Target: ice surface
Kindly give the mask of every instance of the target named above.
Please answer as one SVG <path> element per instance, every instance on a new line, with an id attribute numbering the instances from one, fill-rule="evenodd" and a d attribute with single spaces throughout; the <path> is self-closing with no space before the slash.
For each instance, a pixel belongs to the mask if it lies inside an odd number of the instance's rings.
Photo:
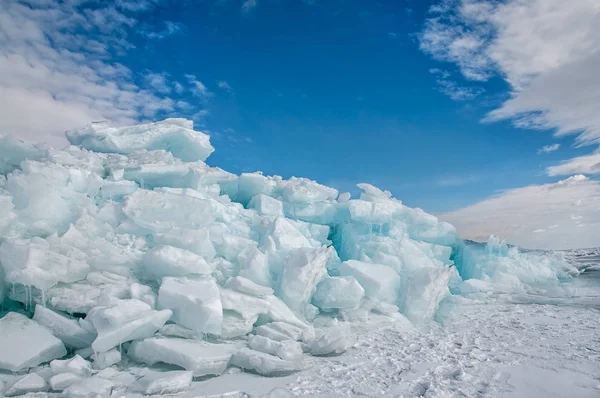
<path id="1" fill-rule="evenodd" d="M 209 333 L 219 335 L 222 329 L 223 315 L 223 307 L 221 303 L 221 297 L 218 286 L 214 280 L 210 278 L 199 278 L 199 279 L 167 277 L 163 279 L 159 292 L 158 299 L 158 308 L 163 309 L 168 309 L 173 311 L 172 320 L 198 333 Z"/>
<path id="2" fill-rule="evenodd" d="M 83 379 L 83 377 L 79 375 L 72 373 L 61 373 L 51 377 L 49 381 L 50 387 L 53 391 L 62 391 L 74 384 L 80 383 Z"/>
<path id="3" fill-rule="evenodd" d="M 109 398 L 114 387 L 115 383 L 98 375 L 92 376 L 94 377 L 84 379 L 77 383 L 71 384 L 70 386 L 63 390 L 62 396 L 66 398 L 83 398 L 92 397 Z"/>
<path id="4" fill-rule="evenodd" d="M 301 340 L 303 333 L 304 329 L 284 322 L 272 322 L 260 326 L 255 329 L 255 333 L 258 335 L 264 336 L 274 340 L 279 341 L 290 340 L 297 341 Z"/>
<path id="5" fill-rule="evenodd" d="M 343 276 L 341 277 L 332 277 L 323 279 L 317 286 L 316 290 L 312 298 L 313 303 L 323 310 L 344 309 L 353 309 L 358 307 L 365 294 L 365 291 L 355 278 L 350 276 Z"/>
<path id="6" fill-rule="evenodd" d="M 270 339 L 270 338 L 259 335 L 253 335 L 248 341 L 249 348 L 269 354 L 278 356 L 279 358 L 290 361 L 295 361 L 301 359 L 303 354 L 303 351 L 300 343 L 293 340 L 287 340 L 279 341 Z"/>
<path id="7" fill-rule="evenodd" d="M 200 275 L 210 275 L 212 271 L 212 267 L 200 256 L 188 250 L 169 246 L 158 246 L 149 250 L 143 257 L 144 269 L 144 278 L 159 280 L 166 276 L 186 276 L 195 274 Z"/>
<path id="8" fill-rule="evenodd" d="M 10 388 L 8 388 L 4 394 L 5 396 L 10 397 L 24 395 L 28 393 L 44 391 L 47 387 L 46 381 L 41 377 L 35 373 L 33 373 L 25 376 L 12 385 Z"/>
<path id="9" fill-rule="evenodd" d="M 448 283 L 450 279 L 455 271 L 451 268 L 421 268 L 413 272 L 410 278 L 403 287 L 403 294 L 404 302 L 402 306 L 402 311 L 411 321 L 418 322 L 425 320 L 430 320 L 434 315 L 438 308 L 439 304 L 444 297 L 449 294 Z"/>
<path id="10" fill-rule="evenodd" d="M 136 151 L 166 149 L 181 160 L 188 161 L 204 160 L 215 150 L 210 144 L 208 135 L 193 130 L 191 122 L 180 119 L 167 119 L 161 122 L 136 126 L 132 126 L 119 128 L 109 127 L 103 124 L 93 123 L 89 125 L 84 129 L 67 133 L 67 138 L 70 143 L 97 152 L 102 152 L 128 154 Z"/>
<path id="11" fill-rule="evenodd" d="M 160 362 L 179 366 L 193 373 L 197 377 L 207 375 L 219 375 L 223 373 L 227 367 L 233 353 L 238 349 L 235 345 L 229 344 L 213 344 L 202 341 L 195 341 L 173 338 L 150 338 L 133 342 L 128 350 L 128 355 L 136 361 L 150 365 Z"/>
<path id="12" fill-rule="evenodd" d="M 89 264 L 52 251 L 46 240 L 38 239 L 22 240 L 18 239 L 6 240 L 0 245 L 0 261 L 4 267 L 5 280 L 9 283 L 36 287 L 43 290 L 51 287 L 60 282 L 75 282 L 84 278 L 90 270 Z"/>
<path id="13" fill-rule="evenodd" d="M 80 356 L 76 354 L 73 358 L 62 360 L 53 360 L 50 364 L 50 368 L 54 375 L 64 373 L 72 373 L 84 378 L 92 376 L 92 369 L 91 364 Z"/>
<path id="14" fill-rule="evenodd" d="M 237 276 L 228 279 L 225 284 L 226 288 L 248 295 L 262 298 L 266 296 L 272 295 L 275 291 L 271 288 L 262 286 L 253 282 L 252 280 L 245 278 L 241 276 Z"/>
<path id="15" fill-rule="evenodd" d="M 379 264 L 372 264 L 354 260 L 349 260 L 340 264 L 338 269 L 341 276 L 351 276 L 355 278 L 364 289 L 367 297 L 384 301 L 391 303 L 395 303 L 397 299 L 398 291 L 401 282 L 400 277 L 391 267 Z"/>
<path id="16" fill-rule="evenodd" d="M 105 352 L 99 352 L 92 355 L 94 369 L 101 370 L 107 368 L 120 362 L 121 360 L 121 354 L 120 349 L 114 348 L 110 350 Z"/>
<path id="17" fill-rule="evenodd" d="M 265 299 L 241 293 L 229 289 L 221 288 L 220 293 L 222 308 L 225 310 L 233 311 L 239 314 L 244 319 L 252 319 L 262 314 L 268 314 L 271 307 L 271 303 Z"/>
<path id="18" fill-rule="evenodd" d="M 103 352 L 108 351 L 114 347 L 126 342 L 151 336 L 171 318 L 172 311 L 168 309 L 158 311 L 154 310 L 146 303 L 139 300 L 131 299 L 127 300 L 120 300 L 114 305 L 107 307 L 98 307 L 93 309 L 87 316 L 99 334 L 92 344 L 92 348 L 97 352 Z"/>
<path id="19" fill-rule="evenodd" d="M 14 372 L 32 367 L 51 360 L 65 356 L 67 352 L 62 342 L 51 333 L 50 330 L 29 319 L 23 315 L 11 311 L 0 320 L 0 362 L 0 369 L 8 370 Z"/>
<path id="20" fill-rule="evenodd" d="M 256 210 L 260 214 L 264 216 L 269 216 L 278 217 L 284 215 L 283 210 L 283 202 L 279 200 L 263 194 L 260 194 L 253 197 L 250 201 L 248 207 Z"/>
<path id="21" fill-rule="evenodd" d="M 306 248 L 300 248 L 291 252 L 285 263 L 281 277 L 279 291 L 279 295 L 288 306 L 297 313 L 306 316 L 305 308 L 316 288 L 317 283 L 323 278 L 326 273 L 326 264 L 329 257 L 329 248 L 314 249 Z"/>
<path id="22" fill-rule="evenodd" d="M 145 395 L 156 395 L 177 394 L 190 389 L 194 372 L 188 371 L 169 371 L 171 372 L 154 373 L 144 376 L 138 380 L 132 388 L 133 391 L 138 391 Z"/>
<path id="23" fill-rule="evenodd" d="M 207 228 L 199 229 L 188 229 L 175 227 L 167 232 L 158 234 L 153 234 L 153 242 L 158 245 L 167 245 L 188 250 L 204 258 L 204 260 L 208 262 L 212 261 L 216 254 L 215 249 L 209 235 L 209 231 Z"/>
<path id="24" fill-rule="evenodd" d="M 301 369 L 301 365 L 295 362 L 284 360 L 276 356 L 247 348 L 243 348 L 234 353 L 231 359 L 231 365 L 247 370 L 254 371 L 262 375 L 269 376 L 276 376 L 291 373 Z"/>
<path id="25" fill-rule="evenodd" d="M 348 331 L 343 327 L 336 327 L 331 329 L 312 341 L 309 345 L 311 354 L 316 356 L 327 355 L 340 354 L 346 351 L 349 346 Z"/>
<path id="26" fill-rule="evenodd" d="M 34 315 L 32 319 L 41 325 L 46 327 L 67 346 L 74 349 L 89 347 L 96 337 L 96 333 L 84 329 L 76 319 L 60 314 L 40 305 L 36 305 Z"/>

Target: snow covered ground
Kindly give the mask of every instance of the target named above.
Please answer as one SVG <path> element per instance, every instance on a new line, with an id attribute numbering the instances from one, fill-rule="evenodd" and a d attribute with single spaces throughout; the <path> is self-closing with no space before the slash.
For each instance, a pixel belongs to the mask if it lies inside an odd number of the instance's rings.
<path id="1" fill-rule="evenodd" d="M 453 226 L 419 209 L 409 208 L 386 191 L 362 182 L 358 199 L 306 178 L 266 176 L 259 172 L 236 175 L 204 163 L 213 150 L 208 136 L 194 130 L 192 121 L 171 118 L 162 122 L 119 128 L 95 124 L 66 135 L 72 145 L 61 150 L 30 144 L 0 135 L 0 393 L 6 396 L 32 395 L 71 398 L 112 398 L 178 394 L 182 397 L 217 396 L 428 396 L 482 396 L 583 397 L 600 395 L 598 313 L 600 298 L 598 251 L 568 253 L 523 251 L 492 236 L 487 243 L 464 242 Z"/>

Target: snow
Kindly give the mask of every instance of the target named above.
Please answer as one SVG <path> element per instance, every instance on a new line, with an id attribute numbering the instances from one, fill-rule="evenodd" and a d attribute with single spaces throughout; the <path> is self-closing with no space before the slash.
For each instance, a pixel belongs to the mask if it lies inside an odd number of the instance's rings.
<path id="1" fill-rule="evenodd" d="M 301 394 L 395 396 L 508 395 L 507 372 L 521 395 L 549 395 L 524 381 L 525 366 L 506 360 L 521 355 L 514 347 L 525 338 L 536 354 L 551 356 L 550 370 L 532 356 L 524 358 L 532 378 L 567 379 L 556 376 L 556 368 L 580 384 L 571 390 L 582 397 L 594 389 L 594 367 L 581 360 L 584 373 L 575 372 L 585 350 L 577 341 L 560 353 L 572 359 L 567 370 L 543 343 L 549 332 L 580 336 L 593 351 L 597 345 L 581 331 L 594 329 L 596 314 L 576 307 L 598 305 L 597 288 L 580 285 L 600 261 L 577 266 L 571 263 L 588 253 L 534 252 L 513 247 L 493 236 L 483 245 L 458 239 L 454 227 L 419 209 L 408 208 L 388 192 L 363 182 L 359 199 L 305 178 L 243 173 L 238 176 L 204 162 L 213 150 L 207 135 L 193 130 L 193 122 L 182 119 L 169 120 L 122 128 L 96 124 L 67 134 L 72 145 L 62 150 L 28 144 L 7 136 L 0 136 L 0 300 L 3 306 L 0 322 L 0 368 L 17 373 L 62 357 L 57 363 L 28 371 L 45 379 L 54 391 L 64 390 L 65 398 L 170 392 L 184 396 L 261 394 Z M 9 389 L 23 376 L 2 374 L 0 378 Z M 189 382 L 189 371 L 196 377 L 220 375 L 219 379 Z M 561 327 L 555 327 L 553 315 L 561 317 Z M 130 387 L 138 379 L 144 380 L 133 392 Z M 173 365 L 188 372 L 171 373 Z M 280 376 L 276 381 L 259 375 Z"/>
<path id="2" fill-rule="evenodd" d="M 218 335 L 221 334 L 223 318 L 223 308 L 221 302 L 221 297 L 218 286 L 213 279 L 206 278 L 198 279 L 165 277 L 160 287 L 158 297 L 158 308 L 172 310 L 173 313 L 172 320 L 177 323 L 199 333 L 210 333 Z"/>
<path id="3" fill-rule="evenodd" d="M 236 345 L 228 344 L 213 344 L 201 341 L 195 341 L 173 338 L 150 338 L 133 342 L 127 352 L 128 356 L 137 361 L 148 365 L 152 365 L 160 362 L 179 366 L 189 371 L 192 371 L 196 377 L 208 375 L 219 375 L 223 373 L 227 367 L 232 355 L 237 349 Z"/>
<path id="4" fill-rule="evenodd" d="M 32 367 L 51 360 L 65 356 L 67 352 L 62 342 L 51 333 L 48 329 L 29 319 L 25 316 L 14 312 L 10 312 L 0 319 L 0 358 L 0 369 L 15 372 Z"/>

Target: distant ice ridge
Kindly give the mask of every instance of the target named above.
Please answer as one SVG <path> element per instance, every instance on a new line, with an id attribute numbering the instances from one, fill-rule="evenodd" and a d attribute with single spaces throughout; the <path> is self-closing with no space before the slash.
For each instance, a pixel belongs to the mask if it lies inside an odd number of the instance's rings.
<path id="1" fill-rule="evenodd" d="M 342 354 L 350 344 L 345 333 L 350 323 L 367 319 L 372 312 L 422 323 L 433 318 L 441 301 L 451 293 L 487 292 L 492 288 L 522 290 L 539 283 L 552 283 L 569 276 L 568 265 L 558 256 L 521 253 L 492 238 L 485 248 L 470 247 L 456 237 L 455 228 L 418 209 L 406 207 L 389 193 L 366 183 L 358 184 L 363 192 L 358 199 L 305 178 L 266 176 L 259 172 L 236 175 L 203 163 L 214 150 L 207 135 L 193 130 L 191 120 L 169 119 L 161 122 L 118 128 L 95 124 L 66 135 L 72 145 L 60 150 L 26 143 L 9 136 L 0 136 L 0 296 L 5 308 L 14 310 L 0 320 L 0 370 L 23 371 L 67 355 L 74 364 L 36 368 L 41 377 L 16 383 L 12 392 L 62 391 L 65 396 L 80 397 L 92 392 L 102 395 L 132 383 L 131 374 L 110 368 L 124 358 L 144 364 L 167 363 L 186 370 L 158 375 L 145 373 L 137 391 L 175 393 L 189 387 L 192 376 L 219 375 L 231 365 L 265 375 L 285 374 L 302 369 L 302 355 Z M 312 329 L 315 318 L 332 320 L 330 330 Z M 21 344 L 29 349 L 14 351 Z"/>

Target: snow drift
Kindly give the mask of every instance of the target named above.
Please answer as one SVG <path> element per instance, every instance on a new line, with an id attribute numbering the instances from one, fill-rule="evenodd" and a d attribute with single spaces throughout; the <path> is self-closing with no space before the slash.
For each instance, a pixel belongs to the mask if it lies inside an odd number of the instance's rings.
<path id="1" fill-rule="evenodd" d="M 19 391 L 63 391 L 66 396 L 80 397 L 92 392 L 104 396 L 131 383 L 132 375 L 109 367 L 124 359 L 144 364 L 166 363 L 186 370 L 144 375 L 136 388 L 140 391 L 177 392 L 189 387 L 192 376 L 219 375 L 231 365 L 265 375 L 285 374 L 301 369 L 303 354 L 326 355 L 343 353 L 349 345 L 343 326 L 315 334 L 310 324 L 317 318 L 326 317 L 348 322 L 367 318 L 371 312 L 405 317 L 418 324 L 433 318 L 440 303 L 448 294 L 481 291 L 497 285 L 522 290 L 539 283 L 552 283 L 569 276 L 567 263 L 558 258 L 522 253 L 492 239 L 485 250 L 473 249 L 457 238 L 454 227 L 419 209 L 409 208 L 386 192 L 366 183 L 358 185 L 363 192 L 358 199 L 305 178 L 266 176 L 259 172 L 236 175 L 203 163 L 214 150 L 207 135 L 193 130 L 191 120 L 169 119 L 161 122 L 121 128 L 93 125 L 66 135 L 72 145 L 60 150 L 25 143 L 8 136 L 0 137 L 0 296 L 6 309 L 0 322 L 0 370 L 22 371 L 52 361 L 45 378 L 25 380 Z M 55 362 L 65 356 L 72 362 Z M 21 344 L 28 350 L 15 351 Z"/>

